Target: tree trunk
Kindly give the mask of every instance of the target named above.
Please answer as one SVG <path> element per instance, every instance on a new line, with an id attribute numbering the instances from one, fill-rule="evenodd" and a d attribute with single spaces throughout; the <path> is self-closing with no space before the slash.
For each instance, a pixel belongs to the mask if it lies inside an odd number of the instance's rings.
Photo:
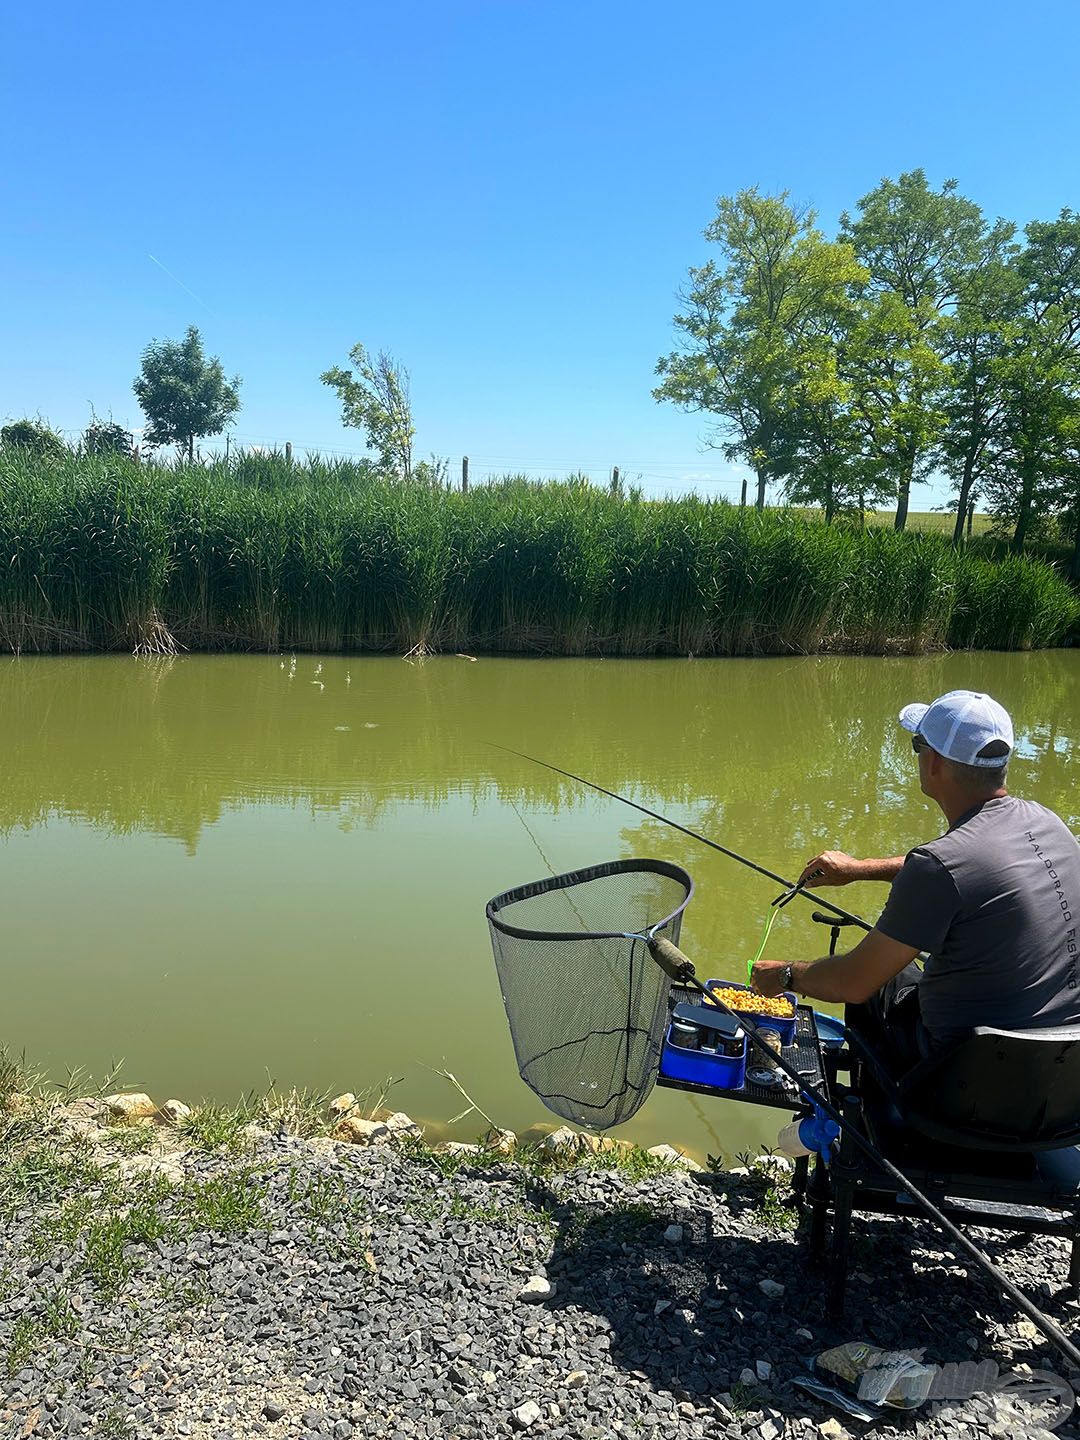
<path id="1" fill-rule="evenodd" d="M 193 464 L 194 454 L 194 435 L 189 435 L 188 440 L 188 462 Z"/>
<path id="2" fill-rule="evenodd" d="M 913 460 L 906 462 L 901 473 L 898 489 L 897 508 L 893 528 L 897 531 L 905 531 L 908 514 L 911 482 L 912 484 Z"/>
<path id="3" fill-rule="evenodd" d="M 767 480 L 767 472 L 761 468 L 756 471 L 758 489 L 756 503 L 756 508 L 761 512 L 765 507 L 765 496 Z"/>
<path id="4" fill-rule="evenodd" d="M 1035 485 L 1035 465 L 1029 458 L 1021 462 L 1021 491 L 1020 500 L 1011 548 L 1014 553 L 1018 554 L 1022 552 L 1032 513 Z"/>
<path id="5" fill-rule="evenodd" d="M 831 524 L 834 517 L 835 509 L 834 487 L 831 477 L 826 481 L 825 502 L 825 522 L 827 526 Z"/>
<path id="6" fill-rule="evenodd" d="M 953 535 L 953 544 L 959 546 L 963 540 L 963 532 L 968 506 L 970 492 L 974 482 L 974 472 L 976 457 L 976 453 L 973 449 L 965 456 L 964 467 L 958 498 L 956 519 Z"/>

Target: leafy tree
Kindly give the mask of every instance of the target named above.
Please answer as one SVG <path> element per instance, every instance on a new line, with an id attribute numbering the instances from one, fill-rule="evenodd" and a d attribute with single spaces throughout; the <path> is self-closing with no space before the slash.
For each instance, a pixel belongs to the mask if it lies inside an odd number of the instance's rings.
<path id="1" fill-rule="evenodd" d="M 947 325 L 947 367 L 939 400 L 944 420 L 940 448 L 942 470 L 951 477 L 956 494 L 953 542 L 961 543 L 966 513 L 999 462 L 1005 406 L 1001 367 L 1013 344 L 1020 288 L 1014 269 L 1007 262 L 1011 251 L 1002 232 L 1001 243 L 990 248 L 984 260 L 967 278 Z"/>
<path id="2" fill-rule="evenodd" d="M 335 390 L 342 404 L 342 422 L 345 426 L 361 429 L 366 433 L 366 444 L 377 453 L 381 468 L 407 481 L 412 479 L 412 444 L 415 432 L 412 421 L 408 372 L 384 351 L 373 358 L 359 342 L 351 349 L 349 357 L 356 371 L 335 367 L 321 374 L 321 381 Z"/>
<path id="3" fill-rule="evenodd" d="M 794 460 L 792 437 L 793 391 L 806 371 L 807 354 L 828 330 L 837 306 L 843 303 L 851 286 L 864 278 L 848 245 L 829 242 L 816 228 L 814 214 L 794 209 L 785 194 L 765 197 L 752 188 L 718 200 L 716 217 L 705 230 L 705 238 L 719 247 L 720 259 L 691 269 L 674 324 L 682 333 L 680 348 L 658 362 L 656 369 L 662 380 L 653 397 L 714 416 L 717 423 L 706 443 L 719 445 L 728 458 L 742 460 L 754 469 L 758 484 L 756 506 L 763 509 L 767 483 L 791 475 Z"/>
<path id="4" fill-rule="evenodd" d="M 894 476 L 897 501 L 895 529 L 905 529 L 912 484 L 928 474 L 946 419 L 938 400 L 945 378 L 946 314 L 955 304 L 967 276 L 987 247 L 987 226 L 978 206 L 956 193 L 956 182 L 948 179 L 938 192 L 929 187 L 923 170 L 915 170 L 884 181 L 859 201 L 859 215 L 841 217 L 841 238 L 849 241 L 869 276 L 863 292 L 864 314 L 850 347 L 851 375 L 859 385 L 855 405 L 861 420 L 865 449 Z"/>
<path id="5" fill-rule="evenodd" d="M 24 418 L 7 423 L 0 430 L 0 445 L 14 449 L 20 449 L 37 458 L 58 458 L 67 452 L 67 447 L 62 437 L 42 421 Z"/>
<path id="6" fill-rule="evenodd" d="M 861 520 L 868 505 L 884 503 L 892 493 L 889 481 L 862 453 L 860 425 L 852 407 L 852 385 L 844 376 L 837 349 L 825 349 L 817 354 L 808 351 L 793 387 L 793 406 L 789 418 L 794 466 L 784 488 L 788 499 L 799 505 L 821 506 L 826 524 L 831 524 L 836 515 L 845 511 L 858 511 Z"/>
<path id="7" fill-rule="evenodd" d="M 1080 215 L 1064 209 L 1056 221 L 1030 223 L 1025 230 L 1026 244 L 1012 263 L 1020 290 L 1017 316 L 1011 328 L 1007 352 L 995 363 L 1002 394 L 1001 438 L 997 464 L 989 488 L 996 514 L 1013 522 L 1013 549 L 1021 552 L 1033 520 L 1061 502 L 1063 478 L 1071 474 L 1071 455 L 1080 418 Z"/>
<path id="8" fill-rule="evenodd" d="M 95 416 L 83 434 L 82 447 L 85 455 L 104 456 L 117 454 L 129 455 L 133 449 L 134 441 L 133 434 L 112 420 L 102 420 Z"/>
<path id="9" fill-rule="evenodd" d="M 143 353 L 140 374 L 134 382 L 133 389 L 148 422 L 143 434 L 144 442 L 155 448 L 176 444 L 181 458 L 194 459 L 195 439 L 222 433 L 240 407 L 239 392 L 240 378 L 226 379 L 220 359 L 204 357 L 200 334 L 196 326 L 189 326 L 182 341 L 153 341 Z"/>

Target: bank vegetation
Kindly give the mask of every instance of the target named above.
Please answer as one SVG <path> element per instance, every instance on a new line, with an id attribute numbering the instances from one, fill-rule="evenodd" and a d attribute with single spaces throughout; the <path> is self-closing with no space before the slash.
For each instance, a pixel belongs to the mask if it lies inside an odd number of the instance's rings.
<path id="1" fill-rule="evenodd" d="M 822 524 L 790 513 L 749 510 L 691 497 L 657 502 L 625 497 L 575 481 L 539 484 L 512 477 L 466 494 L 386 480 L 362 463 L 289 463 L 279 455 L 179 466 L 137 464 L 123 456 L 35 456 L 7 447 L 0 452 L 0 643 L 9 651 L 226 649 L 412 652 L 475 651 L 564 655 L 732 655 L 824 652 L 920 653 L 945 647 L 1016 649 L 1060 644 L 1080 618 L 1080 599 L 1050 565 L 1017 555 L 990 560 L 933 535 Z"/>

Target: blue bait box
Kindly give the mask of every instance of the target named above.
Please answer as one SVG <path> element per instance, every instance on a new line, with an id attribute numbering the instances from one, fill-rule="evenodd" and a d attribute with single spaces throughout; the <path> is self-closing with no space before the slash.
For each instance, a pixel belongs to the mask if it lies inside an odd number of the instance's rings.
<path id="1" fill-rule="evenodd" d="M 705 1030 L 713 1030 L 714 1038 L 738 1043 L 739 1053 L 735 1055 L 724 1054 L 717 1050 L 710 1051 L 685 1047 L 672 1038 L 672 1031 L 669 1025 L 661 1052 L 660 1073 L 668 1078 L 723 1090 L 738 1090 L 744 1086 L 747 1058 L 747 1040 L 742 1028 L 733 1031 L 730 1019 L 704 1006 L 679 1005 L 672 1020 L 685 1019 Z M 709 1023 L 713 1014 L 718 1022 L 715 1028 Z"/>
<path id="2" fill-rule="evenodd" d="M 736 1006 L 732 1007 L 744 1024 L 760 1028 L 774 1030 L 779 1033 L 782 1046 L 790 1046 L 794 1041 L 797 1022 L 795 1012 L 798 1002 L 794 992 L 782 992 L 784 998 L 790 1002 L 793 1012 L 792 1016 L 788 1019 L 775 1018 L 748 1011 L 742 1011 Z M 731 981 L 719 979 L 710 979 L 705 982 L 708 988 L 719 987 L 752 993 L 749 986 Z"/>

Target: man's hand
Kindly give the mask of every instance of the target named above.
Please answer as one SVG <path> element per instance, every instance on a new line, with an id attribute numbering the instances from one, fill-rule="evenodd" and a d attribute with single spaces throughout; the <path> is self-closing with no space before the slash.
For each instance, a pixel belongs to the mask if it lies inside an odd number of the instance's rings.
<path id="1" fill-rule="evenodd" d="M 813 886 L 841 886 L 861 878 L 863 871 L 862 862 L 843 852 L 830 850 L 821 853 L 806 864 L 799 878 L 799 885 L 805 885 L 812 882 Z"/>
<path id="2" fill-rule="evenodd" d="M 751 976 L 751 985 L 760 994 L 773 999 L 782 994 L 786 988 L 787 974 L 787 962 L 763 960 L 754 964 Z"/>

